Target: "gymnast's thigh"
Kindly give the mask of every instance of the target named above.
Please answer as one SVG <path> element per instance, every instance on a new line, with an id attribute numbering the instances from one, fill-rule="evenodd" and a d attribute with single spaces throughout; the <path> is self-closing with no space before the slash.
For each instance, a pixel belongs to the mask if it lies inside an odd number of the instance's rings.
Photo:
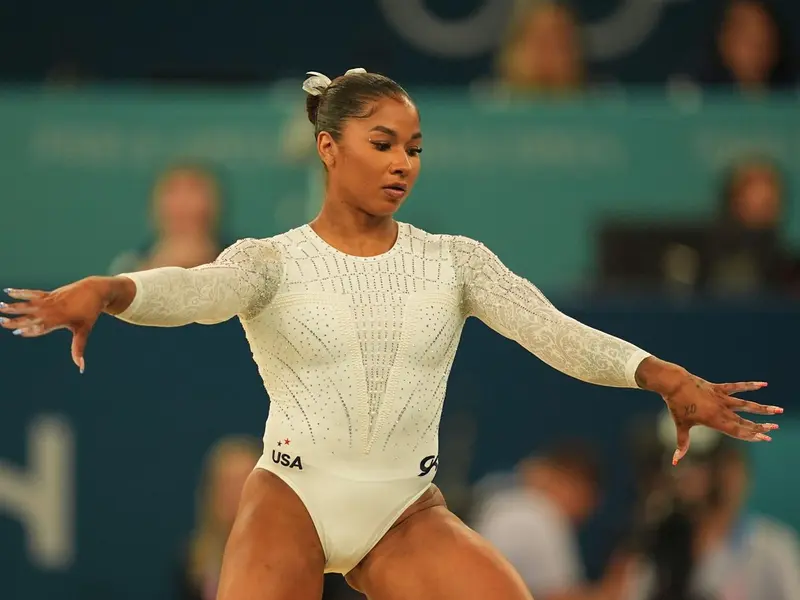
<path id="1" fill-rule="evenodd" d="M 420 510 L 398 523 L 347 577 L 349 583 L 373 600 L 483 600 L 490 598 L 509 600 L 533 600 L 521 578 L 506 559 L 489 543 L 468 527 L 442 504 Z"/>
<path id="2" fill-rule="evenodd" d="M 222 566 L 217 600 L 320 600 L 322 596 L 325 558 L 315 527 L 305 507 L 292 489 L 276 475 L 257 468 L 249 477 L 244 487 L 238 513 L 226 546 Z"/>

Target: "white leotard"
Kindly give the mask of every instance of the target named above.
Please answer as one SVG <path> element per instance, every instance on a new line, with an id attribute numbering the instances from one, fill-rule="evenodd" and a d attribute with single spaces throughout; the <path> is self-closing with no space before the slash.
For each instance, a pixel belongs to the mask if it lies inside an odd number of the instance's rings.
<path id="1" fill-rule="evenodd" d="M 346 255 L 329 246 L 307 225 L 268 239 L 243 239 L 224 251 L 214 263 L 191 269 L 168 267 L 128 275 L 138 288 L 132 304 L 119 318 L 140 325 L 177 326 L 195 322 L 211 324 L 239 316 L 271 401 L 265 436 L 265 457 L 272 451 L 301 457 L 306 470 L 311 466 L 353 481 L 387 481 L 419 477 L 421 460 L 437 455 L 439 423 L 449 375 L 465 320 L 473 315 L 500 334 L 513 339 L 549 365 L 580 380 L 604 386 L 635 387 L 636 367 L 649 355 L 632 344 L 582 324 L 558 311 L 533 284 L 509 271 L 494 254 L 478 242 L 463 237 L 431 234 L 400 222 L 396 244 L 387 253 L 369 258 Z"/>

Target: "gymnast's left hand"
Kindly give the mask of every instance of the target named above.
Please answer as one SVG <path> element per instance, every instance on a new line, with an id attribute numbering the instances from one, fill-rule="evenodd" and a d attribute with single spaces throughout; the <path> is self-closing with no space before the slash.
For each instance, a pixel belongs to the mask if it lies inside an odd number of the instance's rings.
<path id="1" fill-rule="evenodd" d="M 760 390 L 767 386 L 766 382 L 711 383 L 690 373 L 677 365 L 651 357 L 641 363 L 636 379 L 643 388 L 658 392 L 665 401 L 676 427 L 677 437 L 677 448 L 673 457 L 673 465 L 677 464 L 689 450 L 691 428 L 697 425 L 705 426 L 737 439 L 750 442 L 772 441 L 769 432 L 779 429 L 775 423 L 756 423 L 739 416 L 739 412 L 760 415 L 778 415 L 783 413 L 783 409 L 777 406 L 764 405 L 738 398 L 735 394 Z"/>

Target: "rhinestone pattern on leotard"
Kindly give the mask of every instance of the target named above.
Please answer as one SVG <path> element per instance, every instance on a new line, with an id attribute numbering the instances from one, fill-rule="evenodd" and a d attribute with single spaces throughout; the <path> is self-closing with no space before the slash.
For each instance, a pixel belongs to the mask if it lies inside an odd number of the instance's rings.
<path id="1" fill-rule="evenodd" d="M 449 327 L 438 334 L 437 344 L 444 336 L 446 347 L 455 345 L 463 320 L 457 298 L 459 293 L 455 275 L 450 264 L 449 277 L 443 278 L 449 258 L 448 248 L 438 239 L 402 223 L 394 248 L 383 255 L 369 258 L 348 256 L 333 249 L 317 236 L 310 227 L 302 227 L 271 239 L 280 247 L 285 258 L 285 276 L 279 297 L 298 297 L 306 294 L 318 298 L 337 296 L 343 300 L 339 308 L 345 312 L 350 336 L 357 343 L 361 372 L 350 376 L 359 380 L 359 386 L 349 383 L 343 395 L 352 401 L 344 418 L 349 419 L 348 432 L 354 430 L 352 418 L 362 415 L 356 434 L 361 444 L 371 448 L 377 427 L 386 425 L 388 433 L 381 446 L 388 448 L 388 441 L 407 407 L 407 400 L 401 407 L 384 408 L 388 390 L 394 380 L 400 394 L 406 393 L 407 376 L 391 377 L 396 368 L 402 374 L 404 366 L 395 364 L 405 335 L 413 331 L 415 319 L 409 319 L 408 311 L 416 312 L 423 305 L 441 306 L 440 296 L 451 297 Z M 415 379 L 409 402 L 416 397 L 429 399 L 441 383 L 442 377 L 440 373 L 434 382 L 429 375 Z M 327 330 L 342 330 L 329 322 L 332 318 L 313 323 L 306 323 L 306 327 L 324 335 Z M 318 356 L 330 352 L 325 339 L 317 350 Z M 353 393 L 359 396 L 359 391 L 364 394 L 363 400 L 353 402 Z M 394 414 L 393 422 L 387 423 L 388 414 Z M 311 423 L 308 428 L 310 432 L 318 426 Z M 435 352 L 433 362 L 442 357 Z M 406 341 L 405 347 L 418 347 Z"/>
<path id="2" fill-rule="evenodd" d="M 514 339 L 551 366 L 584 381 L 608 386 L 635 387 L 634 372 L 646 353 L 624 341 L 581 324 L 558 311 L 533 284 L 510 272 L 484 245 L 464 237 L 432 235 L 401 222 L 396 245 L 387 253 L 371 258 L 348 256 L 330 247 L 307 225 L 266 240 L 243 240 L 224 252 L 214 264 L 189 270 L 169 268 L 128 275 L 137 282 L 137 298 L 121 318 L 135 323 L 170 326 L 196 321 L 213 323 L 239 314 L 261 375 L 271 398 L 270 425 L 281 431 L 291 431 L 297 447 L 315 446 L 337 456 L 376 454 L 384 459 L 417 460 L 417 448 L 434 448 L 448 379 L 465 319 L 474 315 L 506 337 Z"/>

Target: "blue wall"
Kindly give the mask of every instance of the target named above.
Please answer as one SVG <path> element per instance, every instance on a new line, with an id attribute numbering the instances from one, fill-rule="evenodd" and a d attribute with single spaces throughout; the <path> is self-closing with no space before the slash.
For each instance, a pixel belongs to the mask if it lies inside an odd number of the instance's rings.
<path id="1" fill-rule="evenodd" d="M 1 336 L 0 349 L 4 378 L 0 424 L 0 456 L 7 465 L 30 466 L 26 445 L 30 427 L 41 415 L 61 415 L 74 442 L 74 470 L 66 469 L 67 479 L 74 478 L 74 516 L 65 516 L 74 526 L 74 540 L 49 563 L 28 547 L 20 523 L 0 500 L 0 564 L 5 596 L 10 600 L 167 599 L 168 580 L 179 545 L 192 524 L 194 489 L 203 452 L 216 437 L 235 431 L 260 435 L 269 406 L 240 328 L 234 321 L 217 327 L 194 326 L 173 330 L 135 328 L 104 317 L 90 340 L 86 373 L 81 377 L 71 363 L 66 333 L 32 341 Z M 587 552 L 592 565 L 600 563 L 608 546 L 605 535 L 623 522 L 632 480 L 625 439 L 636 418 L 661 410 L 660 398 L 641 392 L 597 388 L 570 379 L 546 367 L 523 350 L 475 322 L 469 322 L 450 382 L 442 433 L 441 468 L 437 480 L 446 492 L 496 469 L 508 469 L 517 459 L 557 436 L 582 435 L 598 443 L 610 465 L 612 488 L 603 511 L 589 529 Z M 709 305 L 677 306 L 650 301 L 633 304 L 598 300 L 563 305 L 566 311 L 585 322 L 629 339 L 667 359 L 675 360 L 711 380 L 764 379 L 772 384 L 756 396 L 759 401 L 786 405 L 787 414 L 780 422 L 788 426 L 800 403 L 794 395 L 796 341 L 800 335 L 800 315 L 796 306 L 765 301 L 755 307 Z M 794 458 L 800 435 L 797 425 L 778 434 L 772 444 L 754 447 L 759 487 L 755 502 L 800 527 L 800 484 L 785 475 Z M 67 559 L 72 548 L 75 560 L 59 566 L 58 557 Z M 9 490 L 0 479 L 0 498 Z M 70 504 L 67 480 L 63 501 Z"/>

